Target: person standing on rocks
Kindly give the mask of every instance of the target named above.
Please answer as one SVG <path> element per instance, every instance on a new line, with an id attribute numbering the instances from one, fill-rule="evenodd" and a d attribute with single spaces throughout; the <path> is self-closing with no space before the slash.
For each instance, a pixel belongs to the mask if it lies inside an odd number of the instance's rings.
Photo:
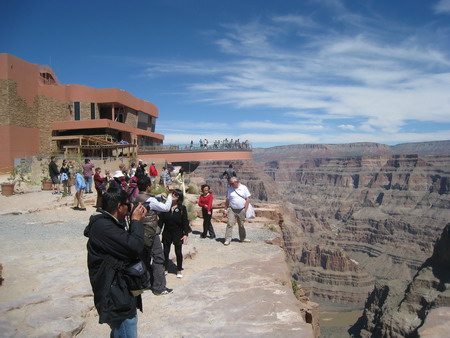
<path id="1" fill-rule="evenodd" d="M 173 184 L 172 183 L 171 173 L 174 169 L 174 167 L 173 166 L 169 164 L 166 169 L 163 166 L 163 170 L 161 176 L 161 180 L 165 188 L 167 189 L 168 186 Z"/>
<path id="2" fill-rule="evenodd" d="M 212 193 L 210 190 L 210 186 L 206 184 L 202 184 L 201 189 L 202 193 L 199 198 L 198 205 L 202 208 L 203 226 L 203 232 L 200 237 L 202 238 L 206 238 L 209 231 L 210 238 L 212 239 L 216 238 L 213 226 L 211 222 L 212 216 L 212 207 L 214 198 Z"/>
<path id="3" fill-rule="evenodd" d="M 239 231 L 239 236 L 240 242 L 246 243 L 251 241 L 246 238 L 246 231 L 244 225 L 244 220 L 245 222 L 247 208 L 250 203 L 250 198 L 251 194 L 246 186 L 240 183 L 237 177 L 232 177 L 229 181 L 229 186 L 227 190 L 227 194 L 225 206 L 224 216 L 228 216 L 224 245 L 228 246 L 232 239 L 232 233 L 234 225 L 237 220 Z"/>
<path id="4" fill-rule="evenodd" d="M 85 159 L 85 163 L 82 165 L 83 169 L 84 179 L 85 177 L 86 189 L 86 193 L 93 193 L 92 189 L 94 172 L 93 169 L 95 167 L 93 163 L 90 162 L 90 159 Z"/>
<path id="5" fill-rule="evenodd" d="M 157 169 L 155 165 L 155 162 L 152 162 L 150 167 L 149 168 L 149 174 L 152 184 L 153 187 L 156 187 L 156 179 L 158 175 L 158 173 Z"/>
<path id="6" fill-rule="evenodd" d="M 52 186 L 53 194 L 59 194 L 60 190 L 59 186 L 60 182 L 59 178 L 60 172 L 57 167 L 56 160 L 57 160 L 55 156 L 52 156 L 49 165 L 49 175 L 52 181 Z"/>
<path id="7" fill-rule="evenodd" d="M 66 160 L 64 158 L 62 165 L 61 169 L 60 167 L 60 173 L 61 175 L 60 179 L 63 185 L 64 196 L 65 195 L 72 195 L 71 192 L 71 182 L 70 184 L 71 175 L 69 166 Z"/>
<path id="8" fill-rule="evenodd" d="M 158 217 L 157 212 L 166 212 L 170 210 L 172 203 L 172 197 L 169 193 L 165 203 L 160 202 L 154 197 L 150 195 L 152 188 L 152 182 L 150 178 L 146 176 L 139 179 L 138 183 L 139 193 L 134 202 L 148 203 L 148 210 L 146 216 L 141 220 L 144 226 L 144 241 L 145 245 L 142 254 L 142 259 L 151 273 L 152 281 L 152 292 L 156 295 L 164 295 L 172 293 L 173 289 L 166 288 L 165 265 L 165 258 L 159 234 L 161 233 L 161 229 L 158 224 Z"/>
<path id="9" fill-rule="evenodd" d="M 175 179 L 180 186 L 180 189 L 183 193 L 184 194 L 186 193 L 185 182 L 184 169 L 181 167 Z"/>
<path id="10" fill-rule="evenodd" d="M 228 181 L 233 177 L 237 177 L 237 175 L 234 169 L 232 164 L 229 164 L 228 170 L 227 168 L 222 175 L 222 178 L 226 178 Z"/>
<path id="11" fill-rule="evenodd" d="M 83 194 L 86 187 L 85 179 L 81 173 L 77 172 L 75 176 L 75 189 L 76 191 L 74 201 L 74 205 L 73 209 L 76 210 L 84 211 L 86 210 L 83 199 Z"/>
<path id="12" fill-rule="evenodd" d="M 97 197 L 95 207 L 101 207 L 101 203 L 103 191 L 103 183 L 105 180 L 105 178 L 101 177 L 100 172 L 101 174 L 101 169 L 102 168 L 99 167 L 95 168 L 94 181 L 95 189 L 97 193 Z"/>
<path id="13" fill-rule="evenodd" d="M 140 204 L 136 207 L 130 217 L 130 222 L 126 228 L 126 218 L 131 212 L 131 206 L 129 202 L 127 193 L 121 189 L 110 188 L 102 197 L 102 209 L 98 209 L 98 213 L 91 216 L 88 226 L 85 228 L 84 235 L 89 238 L 87 243 L 89 276 L 94 296 L 94 303 L 99 315 L 99 324 L 106 323 L 111 327 L 110 337 L 122 337 L 133 338 L 137 337 L 137 307 L 142 311 L 142 295 L 134 296 L 129 290 L 120 272 L 116 271 L 115 267 L 137 260 L 141 254 L 144 247 L 144 229 L 141 220 L 146 214 L 146 208 Z"/>
<path id="14" fill-rule="evenodd" d="M 174 244 L 177 263 L 177 278 L 183 278 L 182 269 L 183 258 L 182 249 L 182 245 L 187 243 L 188 236 L 190 229 L 186 206 L 182 205 L 184 196 L 180 189 L 175 189 L 172 194 L 172 204 L 169 212 L 160 213 L 160 219 L 159 224 L 162 229 L 164 225 L 162 239 L 164 250 L 166 272 L 168 269 L 170 248 L 172 244 Z"/>

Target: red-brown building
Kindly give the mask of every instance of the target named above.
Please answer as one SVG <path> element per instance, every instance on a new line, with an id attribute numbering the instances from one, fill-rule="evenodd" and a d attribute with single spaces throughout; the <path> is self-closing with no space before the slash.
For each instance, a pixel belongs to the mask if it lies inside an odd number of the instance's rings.
<path id="1" fill-rule="evenodd" d="M 77 151 L 86 156 L 113 156 L 119 153 L 137 153 L 138 146 L 156 146 L 163 143 L 164 136 L 154 132 L 159 109 L 151 103 L 137 98 L 125 91 L 118 89 L 97 89 L 76 84 L 62 85 L 51 68 L 34 64 L 8 54 L 0 54 L 0 172 L 4 172 L 12 167 L 14 159 L 44 153 Z"/>

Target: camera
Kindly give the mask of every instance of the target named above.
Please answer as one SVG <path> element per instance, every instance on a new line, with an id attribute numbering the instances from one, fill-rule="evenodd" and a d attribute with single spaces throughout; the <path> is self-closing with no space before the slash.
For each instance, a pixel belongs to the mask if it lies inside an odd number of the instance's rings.
<path id="1" fill-rule="evenodd" d="M 139 204 L 139 203 L 135 202 L 137 203 L 130 203 L 132 207 L 131 210 L 130 214 L 131 216 L 134 212 L 136 208 Z M 146 208 L 147 212 L 150 211 L 150 203 L 148 202 L 144 202 L 140 203 Z"/>

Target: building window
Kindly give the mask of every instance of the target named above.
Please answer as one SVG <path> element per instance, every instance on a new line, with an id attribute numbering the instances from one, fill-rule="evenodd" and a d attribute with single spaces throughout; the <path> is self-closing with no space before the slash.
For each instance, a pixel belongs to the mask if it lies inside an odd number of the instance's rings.
<path id="1" fill-rule="evenodd" d="M 146 130 L 148 129 L 149 121 L 149 116 L 146 114 L 142 112 L 138 111 L 138 117 L 137 128 L 144 130 Z"/>
<path id="2" fill-rule="evenodd" d="M 156 120 L 156 118 L 154 117 L 150 117 L 150 130 L 151 132 L 155 132 Z"/>
<path id="3" fill-rule="evenodd" d="M 74 119 L 76 120 L 80 120 L 80 102 L 74 102 Z"/>
<path id="4" fill-rule="evenodd" d="M 96 117 L 95 110 L 96 112 L 96 107 L 95 103 L 91 103 L 91 118 L 93 121 Z"/>

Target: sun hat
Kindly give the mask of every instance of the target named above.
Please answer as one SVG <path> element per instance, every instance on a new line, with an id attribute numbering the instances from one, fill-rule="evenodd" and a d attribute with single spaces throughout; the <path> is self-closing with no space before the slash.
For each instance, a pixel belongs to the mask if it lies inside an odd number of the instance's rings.
<path id="1" fill-rule="evenodd" d="M 124 175 L 122 171 L 121 170 L 117 170 L 113 176 L 115 178 L 124 177 Z"/>

